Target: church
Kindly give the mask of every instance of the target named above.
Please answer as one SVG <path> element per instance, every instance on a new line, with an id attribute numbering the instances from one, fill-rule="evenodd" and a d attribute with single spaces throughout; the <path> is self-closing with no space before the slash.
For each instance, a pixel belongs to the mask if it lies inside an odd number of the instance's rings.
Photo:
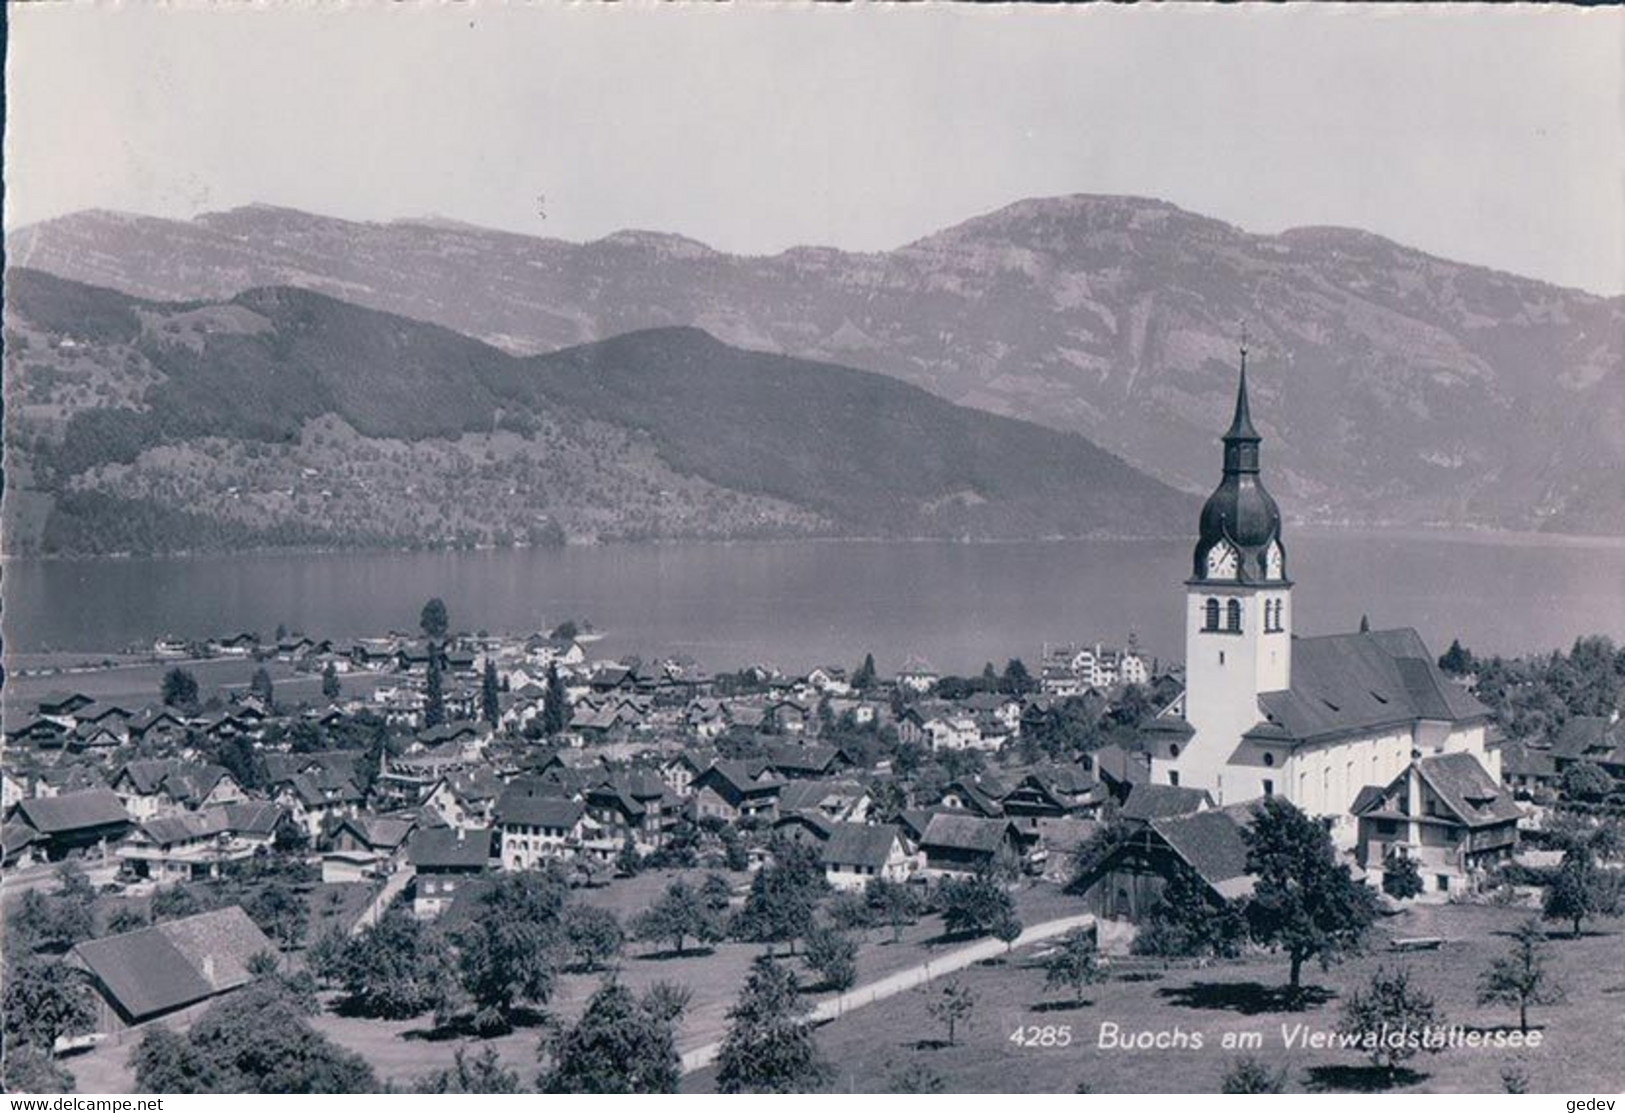
<path id="1" fill-rule="evenodd" d="M 1446 754 L 1468 754 L 1499 784 L 1499 753 L 1485 747 L 1489 712 L 1477 699 L 1443 675 L 1415 629 L 1399 629 L 1299 638 L 1294 635 L 1293 589 L 1279 508 L 1261 481 L 1260 436 L 1250 419 L 1245 346 L 1233 419 L 1223 438 L 1223 476 L 1202 510 L 1190 579 L 1185 582 L 1185 691 L 1147 724 L 1141 742 L 1150 755 L 1152 782 L 1204 789 L 1219 806 L 1275 795 L 1347 829 L 1354 825 L 1351 809 L 1365 788 L 1391 786 L 1418 760 Z"/>

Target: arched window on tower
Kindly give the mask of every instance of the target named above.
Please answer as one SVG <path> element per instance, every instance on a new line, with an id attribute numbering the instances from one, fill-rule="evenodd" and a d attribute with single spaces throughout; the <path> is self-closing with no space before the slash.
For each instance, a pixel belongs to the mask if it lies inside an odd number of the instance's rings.
<path id="1" fill-rule="evenodd" d="M 1220 604 L 1217 598 L 1210 597 L 1205 602 L 1205 620 L 1204 629 L 1208 631 L 1218 631 L 1220 621 Z"/>
<path id="2" fill-rule="evenodd" d="M 1226 607 L 1226 629 L 1230 632 L 1240 632 L 1241 626 L 1242 608 L 1238 599 L 1230 599 Z"/>

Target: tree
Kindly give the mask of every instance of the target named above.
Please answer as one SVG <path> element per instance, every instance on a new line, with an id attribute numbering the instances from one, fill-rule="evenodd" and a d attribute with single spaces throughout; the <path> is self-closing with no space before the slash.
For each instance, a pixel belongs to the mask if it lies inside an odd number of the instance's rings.
<path id="1" fill-rule="evenodd" d="M 1190 868 L 1181 862 L 1176 863 L 1158 898 L 1149 910 L 1134 943 L 1135 953 L 1168 957 L 1233 956 L 1238 954 L 1247 932 L 1246 920 L 1239 904 L 1215 899 L 1206 883 Z"/>
<path id="2" fill-rule="evenodd" d="M 268 708 L 274 706 L 274 685 L 269 672 L 265 667 L 261 666 L 255 670 L 251 678 L 248 690 L 250 695 L 254 696 L 261 700 Z"/>
<path id="3" fill-rule="evenodd" d="M 1415 859 L 1391 846 L 1384 855 L 1382 888 L 1386 894 L 1398 900 L 1410 899 L 1422 893 L 1423 883 L 1419 867 Z"/>
<path id="4" fill-rule="evenodd" d="M 634 937 L 641 941 L 652 942 L 671 941 L 674 954 L 682 954 L 686 940 L 693 939 L 704 945 L 714 944 L 723 937 L 724 927 L 720 913 L 703 894 L 680 878 L 671 883 L 661 897 L 634 920 L 632 929 Z"/>
<path id="5" fill-rule="evenodd" d="M 417 1093 L 442 1094 L 514 1094 L 522 1092 L 521 1080 L 517 1072 L 503 1067 L 497 1049 L 487 1044 L 477 1057 L 469 1058 L 466 1045 L 457 1049 L 452 1066 L 421 1077 L 414 1082 L 412 1089 Z"/>
<path id="6" fill-rule="evenodd" d="M 552 639 L 560 641 L 572 641 L 579 637 L 580 631 L 577 621 L 568 619 L 554 627 L 550 633 Z"/>
<path id="7" fill-rule="evenodd" d="M 1080 1006 L 1084 1003 L 1084 993 L 1088 986 L 1104 980 L 1104 972 L 1101 967 L 1094 939 L 1090 933 L 1080 930 L 1075 930 L 1068 933 L 1044 963 L 1046 973 L 1045 984 L 1047 989 L 1071 988 L 1073 992 L 1075 1003 Z"/>
<path id="8" fill-rule="evenodd" d="M 799 986 L 794 974 L 768 954 L 756 958 L 735 1006 L 728 1012 L 730 1027 L 718 1054 L 717 1089 L 723 1093 L 788 1093 L 814 1091 L 825 1084 L 832 1073 L 821 1057 L 809 1023 L 805 1020 L 798 996 Z"/>
<path id="9" fill-rule="evenodd" d="M 740 939 L 767 944 L 770 949 L 779 942 L 789 943 L 793 954 L 796 939 L 801 936 L 829 887 L 815 851 L 790 844 L 776 847 L 773 862 L 759 870 L 754 877 L 744 905 L 735 919 L 733 934 Z"/>
<path id="10" fill-rule="evenodd" d="M 211 1005 L 183 1037 L 162 1026 L 151 1027 L 131 1056 L 137 1087 L 144 1091 L 192 1093 L 375 1093 L 379 1082 L 365 1061 L 316 1032 L 294 1002 L 276 987 L 254 984 Z"/>
<path id="11" fill-rule="evenodd" d="M 424 716 L 424 725 L 431 728 L 445 723 L 445 710 L 441 662 L 438 650 L 431 648 L 428 661 L 425 689 Z"/>
<path id="12" fill-rule="evenodd" d="M 172 667 L 164 675 L 161 688 L 162 704 L 179 709 L 187 713 L 195 712 L 199 704 L 199 690 L 197 681 L 193 673 L 179 667 Z"/>
<path id="13" fill-rule="evenodd" d="M 851 687 L 858 691 L 865 691 L 874 686 L 876 682 L 876 667 L 872 652 L 865 654 L 863 662 L 852 674 Z"/>
<path id="14" fill-rule="evenodd" d="M 804 937 L 804 956 L 809 968 L 821 976 L 824 988 L 843 993 L 856 982 L 858 945 L 843 932 L 831 926 L 815 926 L 807 931 Z"/>
<path id="15" fill-rule="evenodd" d="M 615 865 L 617 873 L 624 877 L 634 877 L 639 873 L 642 867 L 642 858 L 632 834 L 628 832 L 624 838 L 615 858 Z"/>
<path id="16" fill-rule="evenodd" d="M 318 976 L 331 975 L 346 992 L 348 1009 L 362 1016 L 384 1019 L 405 1019 L 439 1009 L 452 992 L 454 973 L 444 944 L 437 934 L 403 908 L 392 905 L 379 920 L 341 944 L 341 950 L 332 970 L 312 969 Z M 318 957 L 314 946 L 306 961 L 315 967 Z"/>
<path id="17" fill-rule="evenodd" d="M 946 1028 L 948 1046 L 955 1045 L 957 1027 L 969 1018 L 976 1006 L 976 998 L 971 989 L 957 976 L 946 980 L 931 996 L 927 1006 L 928 1015 Z"/>
<path id="18" fill-rule="evenodd" d="M 500 718 L 499 684 L 494 658 L 488 656 L 483 671 L 481 689 L 481 713 L 483 720 L 493 726 L 497 725 Z"/>
<path id="19" fill-rule="evenodd" d="M 1565 851 L 1555 876 L 1544 892 L 1543 913 L 1547 919 L 1571 923 L 1573 937 L 1578 938 L 1585 920 L 1593 917 L 1618 915 L 1620 907 L 1620 888 L 1617 876 L 1598 867 L 1591 846 L 1587 844 L 1576 844 Z"/>
<path id="20" fill-rule="evenodd" d="M 40 1094 L 72 1092 L 76 1080 L 48 1055 L 32 1045 L 9 1045 L 4 1057 L 3 1076 L 4 1090 L 10 1094 Z"/>
<path id="21" fill-rule="evenodd" d="M 989 877 L 977 876 L 968 879 L 947 881 L 941 887 L 941 898 L 943 906 L 944 926 L 949 933 L 976 936 L 990 934 L 1016 916 L 1014 904 L 1007 890 Z"/>
<path id="22" fill-rule="evenodd" d="M 1224 1094 L 1278 1094 L 1283 1091 L 1285 1083 L 1285 1072 L 1272 1071 L 1257 1059 L 1249 1056 L 1236 1061 L 1227 1071 L 1222 1079 L 1220 1092 Z"/>
<path id="23" fill-rule="evenodd" d="M 1437 1028 L 1442 1022 L 1433 998 L 1422 990 L 1410 984 L 1407 971 L 1402 968 L 1391 970 L 1378 968 L 1365 988 L 1356 990 L 1346 1003 L 1339 1026 L 1340 1034 L 1357 1040 L 1376 1066 L 1385 1070 L 1391 1082 L 1403 1063 L 1421 1050 L 1438 1051 L 1435 1041 L 1425 1038 L 1427 1030 Z M 1390 1038 L 1396 1033 L 1418 1033 L 1418 1039 Z"/>
<path id="24" fill-rule="evenodd" d="M 674 1093 L 682 1073 L 675 1040 L 675 1021 L 658 1002 L 636 999 L 626 986 L 610 981 L 595 991 L 579 1021 L 557 1043 L 554 1066 L 539 1079 L 540 1088 L 547 1093 L 606 1094 L 637 1094 Z"/>
<path id="25" fill-rule="evenodd" d="M 550 738 L 564 732 L 569 722 L 569 709 L 568 698 L 563 679 L 556 663 L 549 663 L 546 678 L 546 689 L 541 717 L 543 733 Z"/>
<path id="26" fill-rule="evenodd" d="M 624 941 L 624 933 L 614 912 L 591 905 L 575 903 L 566 906 L 562 917 L 565 938 L 576 965 L 581 969 L 590 972 L 598 970 L 621 953 Z"/>
<path id="27" fill-rule="evenodd" d="M 904 927 L 917 922 L 921 911 L 919 899 L 908 885 L 875 876 L 867 882 L 864 893 L 865 899 L 879 921 L 890 926 L 894 943 L 899 941 Z"/>
<path id="28" fill-rule="evenodd" d="M 302 941 L 308 926 L 309 911 L 307 902 L 286 883 L 273 881 L 259 890 L 245 905 L 244 909 L 260 928 L 273 938 L 283 949 L 291 949 Z"/>
<path id="29" fill-rule="evenodd" d="M 1598 765 L 1588 762 L 1574 762 L 1565 768 L 1560 780 L 1560 790 L 1564 799 L 1591 802 L 1601 801 L 1614 791 L 1615 782 L 1608 772 Z"/>
<path id="30" fill-rule="evenodd" d="M 324 668 L 322 675 L 321 691 L 324 698 L 330 700 L 337 700 L 341 694 L 341 683 L 336 665 L 333 661 L 329 661 Z"/>
<path id="31" fill-rule="evenodd" d="M 1566 998 L 1563 989 L 1555 983 L 1545 964 L 1546 936 L 1538 920 L 1532 919 L 1522 924 L 1514 934 L 1512 947 L 1507 955 L 1495 960 L 1482 976 L 1478 994 L 1479 1004 L 1506 1004 L 1517 1008 L 1521 1033 L 1528 1033 L 1528 1009 L 1530 1005 L 1551 1005 L 1560 1003 Z"/>
<path id="32" fill-rule="evenodd" d="M 96 1020 L 96 1009 L 91 989 L 84 975 L 76 968 L 26 954 L 7 968 L 4 989 L 4 1028 L 7 1050 L 13 1052 L 20 1046 L 32 1046 L 48 1058 L 53 1056 L 55 1042 L 60 1037 L 89 1031 Z"/>
<path id="33" fill-rule="evenodd" d="M 703 879 L 700 888 L 700 894 L 707 907 L 720 915 L 726 912 L 732 900 L 732 889 L 727 879 L 717 873 L 707 873 Z"/>
<path id="34" fill-rule="evenodd" d="M 1285 951 L 1290 961 L 1290 988 L 1294 997 L 1301 992 L 1301 966 L 1310 958 L 1319 959 L 1324 969 L 1360 944 L 1376 914 L 1371 890 L 1353 880 L 1346 866 L 1340 864 L 1327 829 L 1281 797 L 1269 797 L 1256 808 L 1253 820 L 1243 833 L 1248 845 L 1247 871 L 1257 878 L 1246 910 L 1252 937 L 1260 944 Z"/>
<path id="35" fill-rule="evenodd" d="M 442 599 L 436 597 L 430 599 L 424 606 L 420 614 L 420 626 L 425 636 L 432 644 L 441 642 L 445 638 L 449 628 L 449 617 L 446 605 Z"/>
<path id="36" fill-rule="evenodd" d="M 475 1024 L 483 1032 L 501 1032 L 511 1027 L 513 1011 L 520 1004 L 546 1005 L 568 946 L 560 924 L 566 894 L 562 880 L 552 873 L 528 871 L 501 875 L 479 894 L 469 926 L 458 935 L 459 957 L 464 987 L 477 1008 Z"/>
<path id="37" fill-rule="evenodd" d="M 1002 676 L 1001 689 L 1004 694 L 1019 696 L 1027 694 L 1032 691 L 1034 686 L 1029 670 L 1020 658 L 1013 658 L 1008 660 Z"/>
<path id="38" fill-rule="evenodd" d="M 1470 674 L 1474 669 L 1475 663 L 1472 653 L 1463 646 L 1459 639 L 1453 639 L 1447 651 L 1439 658 L 1438 663 L 1441 670 L 1450 675 L 1463 676 Z"/>

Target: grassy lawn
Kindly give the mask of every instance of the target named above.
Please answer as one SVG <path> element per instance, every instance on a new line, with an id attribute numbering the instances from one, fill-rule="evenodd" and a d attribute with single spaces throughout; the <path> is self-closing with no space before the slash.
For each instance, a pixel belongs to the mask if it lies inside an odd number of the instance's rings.
<path id="1" fill-rule="evenodd" d="M 973 1018 L 952 1048 L 938 1046 L 945 1033 L 926 1015 L 927 988 L 900 995 L 823 1026 L 819 1039 L 827 1059 L 839 1069 L 834 1088 L 859 1092 L 885 1091 L 901 1073 L 916 1065 L 940 1078 L 948 1092 L 1073 1092 L 1081 1083 L 1098 1092 L 1216 1092 L 1225 1069 L 1244 1052 L 1223 1049 L 1225 1034 L 1259 1032 L 1265 1041 L 1257 1056 L 1288 1074 L 1288 1090 L 1365 1088 L 1378 1082 L 1355 1052 L 1283 1048 L 1282 1025 L 1303 1022 L 1313 1028 L 1336 1028 L 1341 996 L 1364 982 L 1379 964 L 1407 966 L 1415 982 L 1435 996 L 1447 1022 L 1489 1028 L 1512 1022 L 1510 1010 L 1475 1004 L 1478 974 L 1509 945 L 1505 934 L 1529 913 L 1515 909 L 1441 905 L 1418 907 L 1378 927 L 1370 951 L 1326 973 L 1306 971 L 1306 982 L 1329 990 L 1329 1000 L 1301 1012 L 1284 1012 L 1267 991 L 1285 983 L 1286 963 L 1266 955 L 1200 968 L 1136 967 L 1152 980 L 1114 980 L 1092 988 L 1085 1008 L 1046 1006 L 1058 998 L 1043 991 L 1043 972 L 1019 951 L 1010 964 L 978 967 L 963 975 L 979 1001 Z M 1569 993 L 1567 1005 L 1532 1010 L 1532 1022 L 1543 1029 L 1544 1045 L 1536 1051 L 1448 1050 L 1411 1062 L 1417 1075 L 1400 1088 L 1418 1092 L 1501 1092 L 1500 1069 L 1515 1060 L 1524 1066 L 1534 1092 L 1616 1092 L 1625 1086 L 1625 1071 L 1618 1054 L 1619 1020 L 1625 1001 L 1625 963 L 1619 958 L 1622 935 L 1614 928 L 1576 940 L 1554 938 L 1550 950 L 1552 969 Z M 1204 1038 L 1201 1050 L 1121 1050 L 1096 1047 L 1101 1024 L 1110 1022 L 1125 1032 L 1178 1030 Z M 1020 1048 L 1008 1039 L 1019 1026 L 1071 1024 L 1074 1042 L 1067 1048 Z M 1439 951 L 1397 955 L 1386 948 L 1391 937 L 1441 935 L 1448 941 Z M 710 1089 L 711 1071 L 686 1079 L 684 1089 Z"/>
<path id="2" fill-rule="evenodd" d="M 289 663 L 275 660 L 256 662 L 247 658 L 220 658 L 197 661 L 163 662 L 133 662 L 113 656 L 120 663 L 113 667 L 40 676 L 7 676 L 3 703 L 9 715 L 30 712 L 42 696 L 59 691 L 78 691 L 99 700 L 118 702 L 134 708 L 159 702 L 163 675 L 172 667 L 181 667 L 197 677 L 202 700 L 246 689 L 255 671 L 263 666 L 271 676 L 279 703 L 321 702 L 321 674 L 296 672 Z M 380 674 L 357 672 L 340 676 L 342 691 L 346 697 L 370 694 L 380 681 Z"/>

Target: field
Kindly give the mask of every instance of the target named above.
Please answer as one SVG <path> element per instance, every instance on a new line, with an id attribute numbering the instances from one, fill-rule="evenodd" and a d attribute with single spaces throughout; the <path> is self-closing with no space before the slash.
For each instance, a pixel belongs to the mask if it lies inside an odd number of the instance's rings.
<path id="1" fill-rule="evenodd" d="M 834 1089 L 855 1092 L 888 1091 L 912 1067 L 919 1078 L 937 1078 L 947 1092 L 1073 1092 L 1083 1085 L 1096 1092 L 1217 1092 L 1224 1072 L 1244 1051 L 1223 1049 L 1226 1034 L 1259 1033 L 1264 1041 L 1256 1056 L 1287 1076 L 1288 1091 L 1380 1089 L 1386 1081 L 1354 1052 L 1284 1048 L 1283 1025 L 1336 1028 L 1342 998 L 1381 965 L 1404 964 L 1415 982 L 1434 995 L 1447 1023 L 1494 1029 L 1516 1020 L 1506 1007 L 1476 1005 L 1478 974 L 1509 945 L 1505 934 L 1528 914 L 1515 909 L 1443 905 L 1417 907 L 1380 926 L 1368 952 L 1326 972 L 1306 970 L 1305 983 L 1328 991 L 1324 1000 L 1300 1013 L 1283 1010 L 1270 992 L 1285 983 L 1285 963 L 1270 956 L 1164 970 L 1134 962 L 1119 964 L 1144 972 L 1092 987 L 1082 1009 L 1043 989 L 1043 970 L 1019 952 L 1012 964 L 980 967 L 964 975 L 978 1002 L 972 1020 L 952 1048 L 941 1046 L 945 1032 L 926 1014 L 926 989 L 903 994 L 823 1026 L 818 1043 L 837 1072 Z M 1501 1092 L 1501 1069 L 1516 1062 L 1526 1072 L 1532 1092 L 1617 1092 L 1625 1087 L 1625 1066 L 1619 1062 L 1619 1021 L 1625 1006 L 1625 966 L 1618 929 L 1553 939 L 1550 965 L 1569 995 L 1566 1005 L 1532 1009 L 1532 1025 L 1544 1040 L 1538 1051 L 1449 1050 L 1417 1058 L 1397 1089 L 1415 1092 Z M 1201 1035 L 1202 1048 L 1139 1051 L 1097 1047 L 1103 1025 L 1115 1024 L 1124 1036 L 1144 1031 Z M 1018 1027 L 1070 1024 L 1073 1040 L 1068 1047 L 1019 1047 L 1009 1040 Z M 1397 955 L 1387 948 L 1389 937 L 1440 935 L 1448 941 L 1437 951 Z M 685 1079 L 684 1090 L 709 1090 L 715 1082 L 709 1070 Z"/>
<path id="2" fill-rule="evenodd" d="M 88 659 L 87 655 L 73 655 L 73 662 L 54 666 L 56 670 L 48 674 L 7 675 L 3 702 L 8 715 L 30 712 L 41 698 L 53 692 L 78 691 L 99 700 L 119 702 L 133 709 L 159 702 L 163 675 L 172 667 L 182 667 L 197 677 L 202 701 L 246 689 L 255 671 L 263 666 L 272 678 L 278 702 L 291 704 L 321 702 L 320 674 L 296 672 L 289 663 L 273 660 L 258 663 L 250 658 L 217 658 L 205 660 L 163 661 L 109 656 L 113 667 L 99 667 L 100 658 Z M 368 695 L 378 682 L 380 674 L 358 672 L 341 675 L 342 692 L 347 696 Z M 89 668 L 74 666 L 96 664 Z"/>

